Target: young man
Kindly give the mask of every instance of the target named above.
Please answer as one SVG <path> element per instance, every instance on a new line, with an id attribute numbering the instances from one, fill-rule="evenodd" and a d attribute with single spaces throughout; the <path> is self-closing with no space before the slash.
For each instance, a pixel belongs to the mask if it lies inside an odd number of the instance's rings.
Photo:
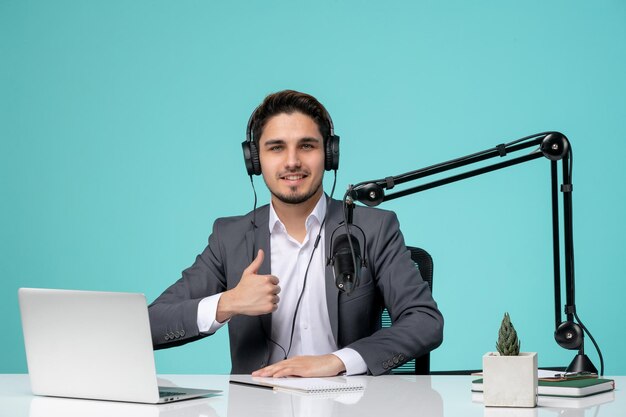
<path id="1" fill-rule="evenodd" d="M 363 228 L 364 236 L 357 235 L 368 266 L 362 270 L 358 285 L 349 295 L 339 291 L 335 285 L 332 267 L 327 266 L 332 233 L 343 221 L 343 203 L 328 198 L 323 191 L 323 170 L 338 169 L 338 138 L 332 134 L 332 122 L 324 107 L 313 96 L 289 90 L 269 95 L 252 115 L 244 148 L 249 175 L 261 174 L 271 194 L 271 203 L 243 216 L 217 219 L 208 245 L 181 277 L 149 306 L 154 349 L 176 346 L 210 335 L 228 322 L 233 373 L 251 373 L 257 376 L 331 376 L 339 374 L 383 373 L 439 346 L 442 340 L 443 319 L 432 297 L 427 283 L 422 280 L 407 251 L 395 214 L 383 210 L 361 207 L 355 208 L 353 223 Z M 380 329 L 380 315 L 384 306 L 388 309 L 394 323 L 391 328 Z"/>

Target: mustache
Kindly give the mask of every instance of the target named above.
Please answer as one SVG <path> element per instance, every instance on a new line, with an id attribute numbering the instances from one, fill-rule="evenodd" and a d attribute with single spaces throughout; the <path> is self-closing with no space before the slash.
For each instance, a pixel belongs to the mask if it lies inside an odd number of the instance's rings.
<path id="1" fill-rule="evenodd" d="M 283 178 L 287 176 L 295 175 L 308 176 L 310 175 L 310 171 L 306 170 L 291 170 L 289 171 L 285 171 L 277 174 L 277 178 Z"/>

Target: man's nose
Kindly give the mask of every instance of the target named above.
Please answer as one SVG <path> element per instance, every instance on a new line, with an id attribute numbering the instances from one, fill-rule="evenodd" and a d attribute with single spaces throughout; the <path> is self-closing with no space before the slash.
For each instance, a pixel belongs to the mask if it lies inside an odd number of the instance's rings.
<path id="1" fill-rule="evenodd" d="M 295 168 L 300 167 L 301 163 L 299 155 L 296 148 L 292 149 L 291 149 L 287 152 L 287 156 L 286 165 L 289 168 Z"/>

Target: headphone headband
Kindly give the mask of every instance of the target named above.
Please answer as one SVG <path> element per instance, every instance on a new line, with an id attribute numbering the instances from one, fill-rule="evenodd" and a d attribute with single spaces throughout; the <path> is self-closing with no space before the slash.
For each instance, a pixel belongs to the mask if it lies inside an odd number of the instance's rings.
<path id="1" fill-rule="evenodd" d="M 254 110 L 248 120 L 246 131 L 246 139 L 242 144 L 245 164 L 248 175 L 261 175 L 261 167 L 258 149 L 256 144 L 253 139 L 253 119 L 261 105 L 259 105 Z M 324 162 L 325 170 L 337 170 L 339 163 L 339 136 L 334 134 L 334 125 L 329 113 L 323 108 L 325 117 L 329 125 L 329 136 L 324 138 L 324 144 L 325 158 Z"/>

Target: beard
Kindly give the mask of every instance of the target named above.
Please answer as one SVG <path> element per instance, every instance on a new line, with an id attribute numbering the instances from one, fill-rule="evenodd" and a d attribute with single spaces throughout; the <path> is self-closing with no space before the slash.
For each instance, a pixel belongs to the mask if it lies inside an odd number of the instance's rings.
<path id="1" fill-rule="evenodd" d="M 292 188 L 291 193 L 280 193 L 273 191 L 275 190 L 270 189 L 271 194 L 277 198 L 280 201 L 287 204 L 300 204 L 305 202 L 312 198 L 320 189 L 322 185 L 321 181 L 313 187 L 307 192 L 302 193 L 298 193 L 296 187 Z"/>

